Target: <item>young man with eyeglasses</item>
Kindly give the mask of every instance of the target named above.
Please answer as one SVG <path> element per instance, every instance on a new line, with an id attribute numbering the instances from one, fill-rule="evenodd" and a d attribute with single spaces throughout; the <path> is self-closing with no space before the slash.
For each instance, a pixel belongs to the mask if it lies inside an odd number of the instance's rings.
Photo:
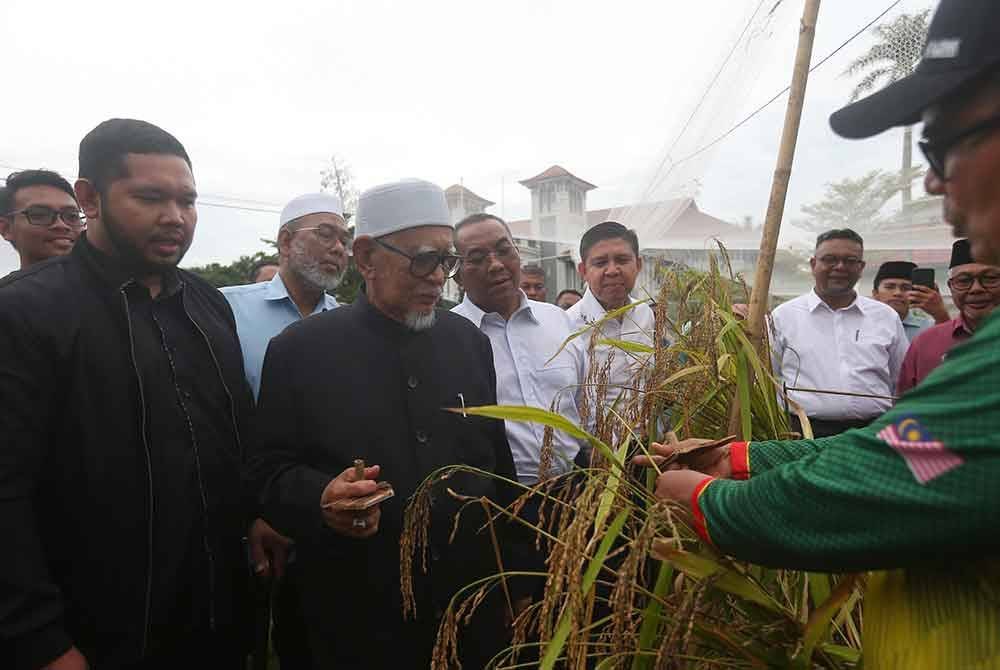
<path id="1" fill-rule="evenodd" d="M 943 362 L 952 348 L 969 339 L 976 330 L 1000 303 L 1000 267 L 976 262 L 972 258 L 970 244 L 966 238 L 954 242 L 951 257 L 948 284 L 951 290 L 952 298 L 960 314 L 953 319 L 929 328 L 914 339 L 904 360 L 897 387 L 898 395 L 908 391 L 923 381 L 928 374 Z"/>
<path id="2" fill-rule="evenodd" d="M 894 309 L 881 302 L 858 294 L 855 289 L 864 268 L 862 237 L 850 229 L 829 230 L 818 236 L 815 252 L 810 261 L 815 289 L 777 307 L 771 317 L 772 334 L 771 343 L 777 373 L 788 389 L 809 389 L 805 391 L 789 391 L 789 397 L 803 408 L 810 420 L 814 434 L 818 437 L 838 434 L 848 429 L 865 426 L 892 406 L 896 382 L 908 345 L 908 340 L 899 317 Z M 846 392 L 870 397 L 828 394 L 814 391 Z M 794 426 L 799 429 L 797 417 L 793 417 Z"/>
<path id="3" fill-rule="evenodd" d="M 950 349 L 944 362 L 870 426 L 827 439 L 738 443 L 700 455 L 692 468 L 665 472 L 657 477 L 657 497 L 689 507 L 701 538 L 733 557 L 778 568 L 840 573 L 867 571 L 863 635 L 865 667 L 915 670 L 1000 667 L 1000 534 L 1000 323 L 1000 312 L 993 310 L 966 341 Z M 862 138 L 923 121 L 931 167 L 924 184 L 931 195 L 943 195 L 945 217 L 959 237 L 968 237 L 974 262 L 996 268 L 1000 261 L 1000 123 L 987 121 L 1000 118 L 1000 3 L 977 0 L 942 0 L 931 22 L 922 59 L 913 73 L 832 115 L 831 127 L 843 137 Z M 952 275 L 960 287 L 996 285 L 996 276 L 986 270 Z M 657 456 L 667 457 L 700 442 L 692 440 L 676 445 L 653 445 Z"/>
<path id="4" fill-rule="evenodd" d="M 13 173 L 7 177 L 6 186 L 0 190 L 0 235 L 10 243 L 18 253 L 22 270 L 47 259 L 68 254 L 85 226 L 85 220 L 77 202 L 72 186 L 57 173 L 46 170 L 28 170 Z"/>
<path id="5" fill-rule="evenodd" d="M 503 422 L 468 416 L 442 409 L 496 404 L 497 382 L 489 339 L 462 316 L 435 309 L 446 280 L 458 271 L 461 258 L 453 252 L 453 230 L 444 191 L 427 181 L 409 180 L 372 187 L 359 198 L 353 256 L 366 287 L 354 303 L 299 321 L 271 340 L 265 360 L 258 403 L 258 431 L 251 464 L 269 522 L 296 541 L 296 572 L 313 668 L 428 668 L 441 614 L 457 589 L 496 572 L 496 560 L 479 503 L 464 510 L 453 542 L 449 542 L 460 501 L 448 492 L 509 502 L 497 480 L 459 472 L 437 487 L 430 531 L 429 574 L 414 573 L 415 616 L 404 617 L 400 589 L 400 546 L 404 509 L 421 482 L 440 467 L 462 464 L 511 479 L 516 476 Z M 464 667 L 484 668 L 494 652 L 505 647 L 501 613 L 489 599 L 459 638 Z M 343 510 L 337 501 L 375 493 L 377 479 L 391 483 L 395 496 L 367 509 Z M 363 459 L 368 467 L 359 478 L 354 459 Z"/>

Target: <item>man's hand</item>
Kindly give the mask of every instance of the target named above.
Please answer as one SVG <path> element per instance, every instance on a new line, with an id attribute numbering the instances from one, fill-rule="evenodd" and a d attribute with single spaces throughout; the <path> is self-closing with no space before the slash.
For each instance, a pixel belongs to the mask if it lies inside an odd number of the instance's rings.
<path id="1" fill-rule="evenodd" d="M 89 666 L 85 658 L 76 647 L 72 648 L 56 659 L 42 668 L 42 670 L 88 670 Z"/>
<path id="2" fill-rule="evenodd" d="M 256 577 L 269 577 L 273 576 L 279 579 L 284 576 L 289 548 L 294 542 L 276 531 L 266 522 L 259 517 L 253 522 L 248 535 L 251 559 Z"/>
<path id="3" fill-rule="evenodd" d="M 719 478 L 731 478 L 730 448 L 728 444 L 691 455 L 687 459 L 687 465 L 683 466 L 675 462 L 667 467 L 671 470 L 678 470 L 684 468 L 689 468 Z M 633 463 L 643 466 L 651 467 L 654 461 L 659 467 L 664 461 L 672 458 L 677 451 L 681 451 L 713 442 L 714 440 L 695 438 L 691 438 L 682 441 L 668 444 L 654 443 L 650 444 L 650 456 L 642 455 L 637 456 L 633 459 Z"/>
<path id="4" fill-rule="evenodd" d="M 376 492 L 377 486 L 375 479 L 378 475 L 381 466 L 365 467 L 364 479 L 358 480 L 354 466 L 345 470 L 328 484 L 322 494 L 320 502 L 324 519 L 327 525 L 341 535 L 361 539 L 370 537 L 377 533 L 381 513 L 378 505 L 363 511 L 333 510 L 325 507 L 337 500 L 367 496 Z"/>
<path id="5" fill-rule="evenodd" d="M 912 290 L 907 293 L 911 307 L 918 308 L 922 310 L 934 318 L 936 323 L 943 323 L 950 320 L 950 316 L 939 291 L 937 285 L 932 289 L 919 285 L 913 285 Z"/>
<path id="6" fill-rule="evenodd" d="M 656 481 L 655 496 L 660 500 L 677 502 L 690 510 L 692 497 L 697 486 L 708 477 L 705 473 L 689 470 L 670 470 L 660 475 Z"/>

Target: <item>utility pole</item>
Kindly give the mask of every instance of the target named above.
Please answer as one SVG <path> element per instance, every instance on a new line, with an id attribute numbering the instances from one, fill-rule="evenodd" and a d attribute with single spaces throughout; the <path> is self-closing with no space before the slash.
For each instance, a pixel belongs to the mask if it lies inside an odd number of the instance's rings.
<path id="1" fill-rule="evenodd" d="M 770 284 L 772 276 L 777 244 L 795 152 L 810 67 L 820 0 L 806 0 L 802 17 L 793 73 L 784 123 L 760 245 L 749 305 L 748 326 L 750 338 L 758 352 L 762 350 Z M 734 395 L 730 420 L 730 433 L 740 434 L 739 407 L 738 396 Z M 750 435 L 742 435 L 742 439 L 749 439 Z"/>

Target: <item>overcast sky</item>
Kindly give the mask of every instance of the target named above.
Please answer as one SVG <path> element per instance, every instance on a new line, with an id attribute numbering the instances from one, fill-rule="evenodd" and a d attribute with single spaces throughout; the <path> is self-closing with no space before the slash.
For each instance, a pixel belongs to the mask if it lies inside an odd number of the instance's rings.
<path id="1" fill-rule="evenodd" d="M 768 23 L 759 20 L 778 0 L 618 1 L 545 0 L 388 2 L 381 0 L 238 2 L 176 0 L 157 4 L 102 0 L 44 3 L 33 0 L 1 0 L 0 39 L 6 97 L 0 113 L 0 171 L 44 166 L 74 177 L 78 142 L 91 127 L 110 117 L 144 118 L 174 133 L 191 153 L 202 199 L 197 237 L 184 265 L 230 260 L 262 248 L 258 238 L 273 235 L 278 215 L 210 206 L 220 202 L 271 210 L 300 193 L 316 190 L 325 160 L 335 152 L 349 163 L 361 188 L 404 177 L 422 177 L 446 186 L 459 181 L 498 205 L 491 210 L 512 220 L 530 215 L 528 191 L 516 183 L 557 163 L 600 187 L 588 195 L 588 208 L 617 207 L 675 190 L 681 181 L 700 180 L 700 208 L 723 219 L 763 218 L 784 109 L 783 99 L 652 192 L 663 156 L 756 9 L 761 34 L 742 42 L 675 153 L 703 144 L 789 83 L 802 0 L 779 2 Z M 837 139 L 828 129 L 826 117 L 846 100 L 852 82 L 839 76 L 847 62 L 872 43 L 866 34 L 817 71 L 811 80 L 789 200 L 789 216 L 822 194 L 824 183 L 875 168 L 898 168 L 900 139 L 896 133 L 856 144 Z M 823 3 L 813 60 L 818 60 L 889 5 L 891 1 L 839 0 Z M 16 267 L 15 253 L 5 243 L 0 251 L 0 276 Z M 931 0 L 905 0 L 886 17 L 927 7 Z"/>

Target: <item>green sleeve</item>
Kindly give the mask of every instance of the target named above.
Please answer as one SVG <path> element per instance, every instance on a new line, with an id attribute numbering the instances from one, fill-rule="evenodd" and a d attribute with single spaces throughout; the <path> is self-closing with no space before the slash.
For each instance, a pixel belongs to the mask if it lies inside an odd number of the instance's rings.
<path id="1" fill-rule="evenodd" d="M 771 441 L 751 442 L 749 446 L 750 470 L 750 476 L 756 476 L 781 465 L 795 461 L 819 450 L 831 438 L 825 438 L 818 440 Z"/>
<path id="2" fill-rule="evenodd" d="M 851 571 L 900 567 L 917 560 L 996 555 L 1000 549 L 1000 424 L 1000 316 L 994 315 L 969 342 L 953 350 L 946 361 L 893 409 L 868 428 L 813 442 L 798 459 L 771 467 L 746 481 L 712 481 L 696 500 L 696 517 L 701 513 L 709 539 L 722 550 L 744 560 L 777 567 L 824 571 Z M 942 447 L 909 447 L 907 460 L 890 444 L 889 429 L 913 427 L 915 421 L 922 432 L 920 443 L 941 443 Z M 760 453 L 773 454 L 767 443 Z M 935 476 L 925 477 L 929 467 Z"/>

